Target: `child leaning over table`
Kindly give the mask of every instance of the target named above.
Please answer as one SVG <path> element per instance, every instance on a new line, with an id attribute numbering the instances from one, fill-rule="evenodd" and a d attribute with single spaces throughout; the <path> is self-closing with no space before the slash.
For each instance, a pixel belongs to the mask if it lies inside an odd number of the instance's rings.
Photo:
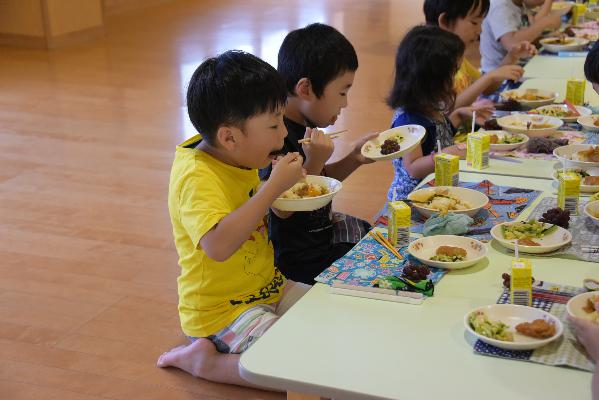
<path id="1" fill-rule="evenodd" d="M 568 320 L 573 331 L 577 339 L 584 347 L 592 360 L 596 363 L 599 361 L 599 324 L 585 320 L 585 319 L 568 316 Z M 591 387 L 592 397 L 593 400 L 599 400 L 599 368 L 596 366 L 592 379 Z M 595 302 L 594 306 L 596 310 L 599 310 L 599 302 Z"/>
<path id="2" fill-rule="evenodd" d="M 398 47 L 395 62 L 395 76 L 393 86 L 386 102 L 395 111 L 391 127 L 413 124 L 424 126 L 426 133 L 419 146 L 399 159 L 393 160 L 395 175 L 387 196 L 389 200 L 405 199 L 426 176 L 434 172 L 434 156 L 438 140 L 442 144 L 443 152 L 465 157 L 465 145 L 454 145 L 454 137 L 457 127 L 472 117 L 473 110 L 477 110 L 477 120 L 482 122 L 491 115 L 492 110 L 489 106 L 465 107 L 452 110 L 455 97 L 454 78 L 463 57 L 464 44 L 457 35 L 435 26 L 417 26 L 408 32 Z"/>
<path id="3" fill-rule="evenodd" d="M 554 0 L 492 0 L 489 11 L 483 23 L 480 48 L 482 59 L 481 66 L 483 72 L 487 73 L 499 67 L 510 50 L 524 41 L 533 42 L 540 38 L 544 31 L 558 29 L 561 25 L 561 16 L 568 12 L 569 8 L 554 11 L 550 10 Z M 526 13 L 528 8 L 539 7 L 540 9 L 531 21 Z"/>
<path id="4" fill-rule="evenodd" d="M 182 274 L 178 277 L 179 313 L 182 330 L 192 343 L 174 349 L 162 355 L 157 362 L 158 367 L 176 366 L 195 376 L 218 382 L 251 386 L 240 377 L 238 369 L 239 355 L 255 342 L 290 306 L 306 292 L 309 286 L 286 280 L 275 266 L 264 218 L 272 202 L 282 193 L 303 177 L 302 158 L 298 153 L 290 153 L 278 160 L 268 180 L 259 188 L 258 169 L 267 166 L 281 150 L 287 131 L 283 122 L 283 112 L 286 101 L 285 85 L 274 68 L 249 53 L 230 51 L 217 57 L 208 59 L 199 66 L 192 76 L 187 93 L 188 112 L 194 127 L 201 133 L 178 146 L 172 168 L 169 189 L 169 210 Z"/>
<path id="5" fill-rule="evenodd" d="M 284 40 L 278 53 L 278 70 L 285 81 L 287 90 L 287 102 L 284 121 L 289 134 L 284 142 L 283 152 L 297 152 L 305 157 L 304 167 L 309 175 L 325 175 L 342 181 L 361 165 L 370 161 L 361 155 L 361 146 L 373 136 L 365 137 L 353 144 L 349 154 L 337 162 L 326 163 L 333 152 L 333 144 L 330 138 L 316 128 L 333 125 L 341 111 L 348 103 L 348 93 L 352 85 L 358 65 L 357 55 L 352 45 L 341 33 L 331 26 L 315 23 L 289 33 Z M 315 211 L 289 213 L 278 211 L 270 213 L 269 228 L 275 251 L 275 263 L 287 278 L 312 285 L 316 276 L 351 249 L 371 227 L 368 223 L 357 218 L 332 212 L 331 203 Z M 261 177 L 267 177 L 270 172 L 270 166 L 261 171 Z M 310 143 L 301 145 L 298 140 L 310 137 Z"/>

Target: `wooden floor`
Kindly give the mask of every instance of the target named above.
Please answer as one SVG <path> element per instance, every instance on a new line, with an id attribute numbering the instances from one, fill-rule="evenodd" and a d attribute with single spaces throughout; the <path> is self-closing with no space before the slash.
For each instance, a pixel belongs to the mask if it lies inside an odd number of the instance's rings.
<path id="1" fill-rule="evenodd" d="M 215 384 L 193 378 L 176 370 L 159 370 L 153 365 L 160 353 L 185 341 L 178 324 L 176 282 L 178 269 L 166 204 L 169 171 L 175 145 L 193 133 L 184 109 L 183 96 L 188 78 L 202 59 L 231 48 L 245 49 L 275 64 L 278 47 L 287 31 L 317 21 L 330 23 L 346 34 L 358 50 L 360 65 L 347 107 L 336 126 L 351 129 L 346 141 L 389 126 L 391 113 L 383 103 L 392 75 L 393 58 L 397 42 L 408 27 L 421 21 L 421 0 L 226 0 L 186 1 L 182 0 L 107 18 L 105 38 L 94 43 L 51 52 L 0 47 L 0 398 L 14 399 L 282 399 L 283 395 Z M 391 175 L 390 163 L 380 163 L 362 168 L 346 181 L 336 201 L 337 209 L 370 219 L 383 203 Z M 339 140 L 336 157 L 347 151 L 347 144 Z"/>

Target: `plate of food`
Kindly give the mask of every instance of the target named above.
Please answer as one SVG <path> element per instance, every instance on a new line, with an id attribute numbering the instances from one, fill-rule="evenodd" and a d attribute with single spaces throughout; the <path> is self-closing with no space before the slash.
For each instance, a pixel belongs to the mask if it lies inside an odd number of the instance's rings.
<path id="1" fill-rule="evenodd" d="M 593 200 L 595 201 L 590 201 L 585 205 L 584 210 L 585 215 L 591 219 L 594 223 L 595 225 L 599 227 L 599 200 Z"/>
<path id="2" fill-rule="evenodd" d="M 565 122 L 575 122 L 579 117 L 584 116 L 588 116 L 592 114 L 592 110 L 588 108 L 581 106 L 574 106 L 577 112 L 576 113 L 569 109 L 567 105 L 563 104 L 554 104 L 550 105 L 539 107 L 530 111 L 529 110 L 529 114 L 535 114 L 555 117 L 560 119 Z"/>
<path id="3" fill-rule="evenodd" d="M 575 317 L 582 318 L 590 321 L 599 324 L 599 315 L 597 310 L 595 307 L 595 303 L 599 302 L 599 292 L 585 292 L 587 293 L 582 293 L 571 298 L 566 305 L 566 309 L 569 315 Z"/>
<path id="4" fill-rule="evenodd" d="M 559 226 L 541 222 L 533 219 L 528 221 L 506 222 L 494 226 L 490 232 L 492 237 L 499 243 L 506 248 L 514 250 L 516 246 L 516 241 L 519 252 L 537 254 L 547 253 L 558 249 L 570 243 L 572 239 L 571 233 L 567 230 Z"/>
<path id="5" fill-rule="evenodd" d="M 580 117 L 576 120 L 585 130 L 595 132 L 599 131 L 599 115 L 585 115 Z"/>
<path id="6" fill-rule="evenodd" d="M 464 324 L 467 331 L 483 342 L 507 350 L 532 350 L 546 345 L 558 339 L 563 333 L 563 325 L 559 319 L 546 311 L 536 308 L 525 306 L 509 304 L 496 304 L 476 308 L 464 316 Z"/>
<path id="7" fill-rule="evenodd" d="M 497 131 L 486 131 L 490 136 L 490 151 L 508 151 L 513 150 L 525 144 L 529 141 L 529 137 L 524 134 L 518 133 L 511 133 L 504 131 L 501 130 Z"/>
<path id="8" fill-rule="evenodd" d="M 328 204 L 342 187 L 342 183 L 333 178 L 322 176 L 308 175 L 285 192 L 273 202 L 272 207 L 282 211 L 312 211 L 323 207 Z"/>
<path id="9" fill-rule="evenodd" d="M 509 132 L 525 134 L 529 137 L 548 137 L 564 124 L 561 119 L 555 117 L 538 115 L 512 114 L 497 119 L 497 123 L 501 126 L 502 129 Z"/>
<path id="10" fill-rule="evenodd" d="M 377 137 L 366 142 L 361 149 L 361 154 L 365 157 L 377 161 L 394 159 L 399 158 L 405 153 L 410 151 L 421 142 L 425 135 L 426 131 L 422 126 L 416 125 L 406 125 L 387 130 L 380 133 Z"/>
<path id="11" fill-rule="evenodd" d="M 487 247 L 481 242 L 474 239 L 461 236 L 449 235 L 435 235 L 421 238 L 411 242 L 407 249 L 410 254 L 426 265 L 433 267 L 448 269 L 460 269 L 469 267 L 474 265 L 486 257 L 487 253 Z"/>
<path id="12" fill-rule="evenodd" d="M 542 46 L 549 52 L 554 53 L 558 53 L 562 51 L 579 51 L 589 44 L 589 40 L 587 39 L 576 37 L 570 37 L 563 35 L 558 37 L 551 37 L 543 39 L 539 41 Z"/>
<path id="13" fill-rule="evenodd" d="M 408 199 L 413 207 L 422 215 L 428 218 L 434 213 L 445 214 L 449 212 L 460 214 L 466 214 L 471 217 L 488 204 L 489 198 L 484 194 L 475 190 L 466 188 L 449 186 L 439 186 L 439 187 L 420 189 L 414 191 L 408 195 Z"/>
<path id="14" fill-rule="evenodd" d="M 559 147 L 554 150 L 553 154 L 561 163 L 569 168 L 574 167 L 579 167 L 585 169 L 596 167 L 599 167 L 599 145 L 595 146 L 588 144 L 574 144 Z"/>
<path id="15" fill-rule="evenodd" d="M 580 191 L 586 193 L 594 193 L 599 192 L 599 169 L 593 168 L 587 170 L 580 168 L 568 168 L 567 172 L 572 172 L 576 174 L 581 177 Z M 554 166 L 554 170 L 552 174 L 552 180 L 558 181 L 559 177 L 563 174 L 563 168 Z"/>
<path id="16" fill-rule="evenodd" d="M 539 89 L 527 88 L 529 89 L 518 89 L 508 90 L 500 93 L 501 98 L 505 101 L 513 100 L 519 103 L 523 106 L 531 109 L 554 103 L 559 94 L 551 91 Z"/>
<path id="17" fill-rule="evenodd" d="M 551 9 L 553 11 L 562 11 L 566 9 L 570 9 L 576 3 L 573 1 L 555 1 L 557 2 L 553 2 Z"/>

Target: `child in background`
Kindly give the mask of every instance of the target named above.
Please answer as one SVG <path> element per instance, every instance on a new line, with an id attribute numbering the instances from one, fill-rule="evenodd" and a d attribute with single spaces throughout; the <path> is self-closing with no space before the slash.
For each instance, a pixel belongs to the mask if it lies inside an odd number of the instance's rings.
<path id="1" fill-rule="evenodd" d="M 537 40 L 545 30 L 555 30 L 561 26 L 561 17 L 569 11 L 569 7 L 555 12 L 551 10 L 553 0 L 492 0 L 489 12 L 483 23 L 480 49 L 482 57 L 482 72 L 487 73 L 499 67 L 510 50 L 524 41 L 533 42 Z M 530 22 L 526 14 L 526 8 L 532 8 L 541 6 L 534 18 Z"/>
<path id="2" fill-rule="evenodd" d="M 352 45 L 341 33 L 331 26 L 316 23 L 291 32 L 285 38 L 278 53 L 278 70 L 286 83 L 287 93 L 287 103 L 284 120 L 288 133 L 284 143 L 283 152 L 297 152 L 305 157 L 304 167 L 309 175 L 323 175 L 342 180 L 363 164 L 371 161 L 363 157 L 360 151 L 363 144 L 373 136 L 368 136 L 353 144 L 351 152 L 339 161 L 326 164 L 334 149 L 331 139 L 315 127 L 326 127 L 334 124 L 341 111 L 348 103 L 348 93 L 353 83 L 355 73 L 358 67 L 358 58 Z M 313 284 L 316 276 L 351 249 L 371 227 L 368 223 L 357 218 L 332 212 L 332 203 L 315 211 L 290 213 L 273 210 L 270 214 L 269 228 L 275 251 L 275 264 L 286 277 L 295 281 Z M 301 145 L 297 140 L 310 137 L 310 143 Z M 269 167 L 261 172 L 261 177 L 267 177 L 270 172 Z"/>
<path id="3" fill-rule="evenodd" d="M 527 41 L 523 41 L 512 47 L 497 68 L 483 75 L 464 57 L 454 80 L 454 85 L 457 95 L 455 103 L 456 108 L 471 105 L 482 94 L 489 95 L 497 91 L 505 80 L 519 81 L 524 72 L 523 68 L 517 65 L 520 58 L 532 56 L 537 52 L 535 47 Z M 479 38 L 483 21 L 489 10 L 489 0 L 425 0 L 423 8 L 427 24 L 438 26 L 459 36 L 466 46 L 478 45 Z"/>
<path id="4" fill-rule="evenodd" d="M 258 168 L 268 166 L 281 149 L 287 132 L 283 120 L 286 92 L 284 83 L 275 69 L 253 55 L 238 51 L 230 51 L 202 63 L 192 75 L 187 94 L 188 113 L 195 128 L 202 133 L 178 145 L 171 172 L 168 203 L 181 272 L 178 279 L 179 313 L 182 329 L 192 344 L 176 348 L 162 355 L 157 362 L 158 367 L 176 366 L 195 376 L 218 382 L 249 386 L 240 376 L 238 369 L 239 355 L 251 345 L 300 297 L 308 290 L 309 286 L 286 280 L 274 265 L 272 246 L 269 241 L 264 218 L 273 201 L 304 176 L 301 155 L 291 152 L 277 161 L 268 180 L 259 188 Z"/>
<path id="5" fill-rule="evenodd" d="M 437 140 L 441 142 L 443 152 L 465 157 L 465 145 L 453 145 L 453 138 L 456 132 L 455 128 L 472 117 L 473 109 L 483 120 L 490 116 L 492 111 L 489 106 L 459 108 L 450 113 L 453 107 L 455 97 L 454 84 L 454 77 L 461 63 L 465 47 L 463 41 L 456 35 L 435 26 L 417 26 L 408 32 L 398 47 L 395 63 L 395 73 L 394 84 L 387 101 L 388 105 L 396 110 L 391 127 L 413 124 L 422 125 L 426 130 L 426 134 L 419 146 L 399 159 L 393 160 L 395 175 L 388 193 L 388 200 L 405 199 L 421 181 L 425 177 L 434 171 L 434 157 Z"/>
<path id="6" fill-rule="evenodd" d="M 598 95 L 599 93 L 599 41 L 593 45 L 586 58 L 584 68 L 585 76 L 588 81 L 591 82 L 593 88 Z"/>
<path id="7" fill-rule="evenodd" d="M 592 360 L 596 363 L 599 361 L 599 325 L 595 323 L 579 318 L 568 316 L 568 320 L 575 335 L 578 340 L 584 347 Z M 599 400 L 599 367 L 596 367 L 592 379 L 591 387 L 592 395 L 592 400 Z M 595 302 L 595 309 L 599 310 L 599 302 Z"/>

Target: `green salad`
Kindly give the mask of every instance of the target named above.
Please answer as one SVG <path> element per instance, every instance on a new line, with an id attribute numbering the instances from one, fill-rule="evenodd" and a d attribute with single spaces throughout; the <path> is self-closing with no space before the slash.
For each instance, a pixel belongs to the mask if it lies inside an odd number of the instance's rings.
<path id="1" fill-rule="evenodd" d="M 541 238 L 555 231 L 558 228 L 554 225 L 546 229 L 544 224 L 532 218 L 529 222 L 519 222 L 501 225 L 504 238 L 508 240 L 531 238 Z"/>
<path id="2" fill-rule="evenodd" d="M 525 139 L 518 135 L 505 135 L 499 139 L 497 143 L 498 144 L 513 144 L 523 142 L 524 140 Z"/>
<path id="3" fill-rule="evenodd" d="M 441 254 L 430 257 L 430 260 L 444 262 L 455 262 L 462 261 L 466 258 L 465 257 L 461 255 L 452 255 Z"/>
<path id="4" fill-rule="evenodd" d="M 573 173 L 579 176 L 581 179 L 586 177 L 590 176 L 587 172 L 579 170 L 568 170 L 567 173 Z M 558 180 L 563 174 L 563 170 L 559 169 L 561 170 L 558 170 L 557 174 Z"/>
<path id="5" fill-rule="evenodd" d="M 470 325 L 475 332 L 479 334 L 493 339 L 510 342 L 514 341 L 513 333 L 508 331 L 510 327 L 502 322 L 498 321 L 494 322 L 490 321 L 484 312 L 478 312 L 471 313 L 469 320 Z"/>

